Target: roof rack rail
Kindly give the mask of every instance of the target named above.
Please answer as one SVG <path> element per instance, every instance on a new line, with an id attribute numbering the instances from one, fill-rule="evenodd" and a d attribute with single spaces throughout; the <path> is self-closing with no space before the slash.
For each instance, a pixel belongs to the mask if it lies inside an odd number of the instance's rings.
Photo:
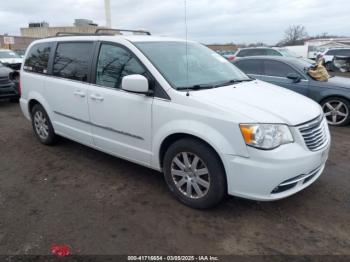
<path id="1" fill-rule="evenodd" d="M 128 32 L 136 34 L 141 34 L 150 35 L 152 34 L 148 31 L 142 30 L 137 30 L 121 29 L 104 28 L 100 28 L 95 31 L 95 34 L 102 34 L 100 33 L 104 31 L 108 34 L 107 32 L 109 31 L 113 33 L 110 34 L 117 33 L 123 34 L 121 33 L 123 32 Z"/>
<path id="2" fill-rule="evenodd" d="M 86 36 L 97 35 L 93 33 L 83 33 L 67 32 L 57 32 L 55 36 Z"/>

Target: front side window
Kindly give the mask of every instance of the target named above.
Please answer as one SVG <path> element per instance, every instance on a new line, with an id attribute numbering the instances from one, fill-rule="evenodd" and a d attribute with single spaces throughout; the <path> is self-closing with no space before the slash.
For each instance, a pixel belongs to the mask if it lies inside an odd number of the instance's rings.
<path id="1" fill-rule="evenodd" d="M 55 56 L 53 70 L 53 75 L 64 78 L 86 82 L 88 81 L 88 74 L 89 68 L 91 61 L 91 57 L 93 50 L 93 43 L 87 42 L 78 42 L 74 43 L 60 43 L 58 44 Z"/>
<path id="2" fill-rule="evenodd" d="M 127 50 L 123 48 L 114 45 L 106 44 L 102 44 L 100 49 L 96 73 L 96 84 L 99 85 L 114 88 L 121 88 L 122 77 L 133 74 L 138 74 L 145 75 L 146 73 L 145 69 L 131 53 Z"/>
<path id="3" fill-rule="evenodd" d="M 177 41 L 161 41 L 159 42 L 139 42 L 135 44 L 153 64 L 164 77 L 166 78 L 170 85 L 177 89 L 184 89 L 192 87 L 201 88 L 209 87 L 214 85 L 217 87 L 232 80 L 241 81 L 246 81 L 250 80 L 245 74 L 223 57 L 212 50 L 198 43 Z"/>
<path id="4" fill-rule="evenodd" d="M 265 75 L 269 76 L 282 77 L 287 77 L 287 75 L 291 73 L 295 73 L 298 74 L 293 68 L 286 64 L 278 61 L 274 61 L 266 60 L 264 63 Z"/>
<path id="5" fill-rule="evenodd" d="M 38 43 L 40 44 L 36 44 L 30 49 L 25 61 L 24 66 L 24 70 L 32 72 L 47 74 L 48 64 L 51 48 L 51 43 Z"/>

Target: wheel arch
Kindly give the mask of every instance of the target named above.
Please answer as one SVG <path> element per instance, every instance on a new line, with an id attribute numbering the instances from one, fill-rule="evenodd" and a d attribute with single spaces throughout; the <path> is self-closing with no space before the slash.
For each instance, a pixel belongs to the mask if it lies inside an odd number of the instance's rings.
<path id="1" fill-rule="evenodd" d="M 31 115 L 32 110 L 33 108 L 36 104 L 40 104 L 40 103 L 39 101 L 35 99 L 30 99 L 32 100 L 29 100 L 28 106 L 29 114 Z"/>
<path id="2" fill-rule="evenodd" d="M 177 141 L 181 139 L 188 138 L 190 138 L 199 141 L 207 146 L 212 149 L 220 161 L 223 168 L 225 169 L 224 161 L 214 146 L 213 146 L 209 143 L 203 139 L 195 135 L 187 133 L 181 132 L 177 133 L 174 133 L 167 136 L 162 142 L 159 149 L 158 156 L 159 164 L 161 169 L 163 168 L 163 164 L 164 156 L 169 147 Z"/>
<path id="3" fill-rule="evenodd" d="M 28 109 L 29 115 L 31 118 L 31 114 L 32 108 L 33 108 L 35 104 L 40 104 L 45 110 L 49 116 L 51 118 L 52 118 L 52 114 L 49 106 L 45 99 L 40 93 L 36 92 L 32 92 L 31 94 L 30 92 L 30 96 L 28 100 Z"/>
<path id="4" fill-rule="evenodd" d="M 345 100 L 349 103 L 350 103 L 350 98 L 343 95 L 339 95 L 339 94 L 334 95 L 328 94 L 328 95 L 322 98 L 319 103 L 322 105 L 325 101 L 331 98 L 339 98 Z"/>

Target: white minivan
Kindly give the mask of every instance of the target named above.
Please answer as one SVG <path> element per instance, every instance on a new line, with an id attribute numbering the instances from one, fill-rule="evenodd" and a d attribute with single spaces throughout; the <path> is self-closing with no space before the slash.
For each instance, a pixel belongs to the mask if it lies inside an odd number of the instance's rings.
<path id="1" fill-rule="evenodd" d="M 178 200 L 194 208 L 208 208 L 220 202 L 227 194 L 255 200 L 268 201 L 287 197 L 307 187 L 318 179 L 324 169 L 330 146 L 330 136 L 328 126 L 320 106 L 308 98 L 282 88 L 250 78 L 225 59 L 206 47 L 196 42 L 146 35 L 136 31 L 136 35 L 80 35 L 55 37 L 34 41 L 27 50 L 21 72 L 21 94 L 20 104 L 25 117 L 31 120 L 34 132 L 39 141 L 44 144 L 53 144 L 57 135 L 65 137 L 90 147 L 162 172 L 169 189 Z"/>

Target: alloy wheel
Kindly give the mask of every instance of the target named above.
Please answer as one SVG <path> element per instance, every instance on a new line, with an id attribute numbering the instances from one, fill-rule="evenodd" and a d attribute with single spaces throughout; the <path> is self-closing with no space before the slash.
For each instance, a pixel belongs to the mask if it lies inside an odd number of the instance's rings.
<path id="1" fill-rule="evenodd" d="M 48 138 L 49 134 L 49 128 L 47 120 L 44 114 L 40 111 L 36 111 L 34 115 L 34 124 L 37 135 L 42 139 L 45 140 Z"/>
<path id="2" fill-rule="evenodd" d="M 342 101 L 336 100 L 330 100 L 323 105 L 323 109 L 325 116 L 327 120 L 330 125 L 339 125 L 346 121 L 348 117 L 349 111 L 348 107 Z"/>
<path id="3" fill-rule="evenodd" d="M 174 182 L 177 188 L 181 193 L 187 197 L 195 199 L 201 198 L 205 196 L 208 192 L 210 187 L 210 175 L 207 167 L 203 160 L 196 155 L 192 153 L 186 152 L 181 152 L 174 157 L 171 164 L 171 175 Z"/>

